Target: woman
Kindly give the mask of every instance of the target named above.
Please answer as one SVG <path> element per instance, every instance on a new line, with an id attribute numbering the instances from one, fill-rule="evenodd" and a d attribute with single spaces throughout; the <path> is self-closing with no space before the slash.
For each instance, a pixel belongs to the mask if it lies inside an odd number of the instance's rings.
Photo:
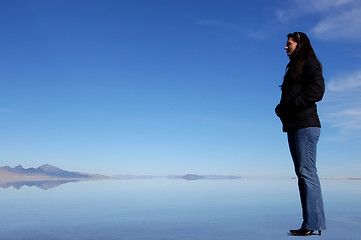
<path id="1" fill-rule="evenodd" d="M 307 35 L 301 32 L 296 32 L 287 35 L 288 40 L 285 49 L 290 60 L 286 68 L 286 72 L 281 86 L 282 94 L 280 102 L 276 108 L 276 113 L 281 119 L 283 126 L 283 131 L 287 133 L 289 147 L 294 164 L 296 174 L 298 178 L 298 184 L 303 214 L 303 222 L 301 228 L 297 230 L 290 230 L 292 235 L 301 236 L 307 236 L 312 235 L 315 230 L 321 235 L 321 230 L 325 228 L 325 220 L 320 182 L 318 177 L 316 165 L 316 154 L 317 144 L 320 134 L 321 125 L 318 116 L 316 103 L 322 99 L 325 89 L 324 80 L 322 74 L 322 67 L 314 52 Z"/>

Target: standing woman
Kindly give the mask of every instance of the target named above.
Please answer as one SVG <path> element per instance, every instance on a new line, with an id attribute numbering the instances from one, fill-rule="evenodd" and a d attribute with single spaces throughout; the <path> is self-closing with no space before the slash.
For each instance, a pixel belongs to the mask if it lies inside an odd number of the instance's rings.
<path id="1" fill-rule="evenodd" d="M 307 236 L 312 235 L 315 230 L 321 236 L 321 230 L 325 228 L 325 220 L 321 188 L 316 166 L 316 155 L 317 143 L 319 139 L 321 126 L 317 112 L 316 102 L 321 100 L 325 90 L 324 79 L 322 75 L 322 68 L 321 64 L 317 58 L 307 35 L 301 32 L 296 32 L 287 35 L 288 40 L 285 48 L 290 60 L 287 66 L 283 82 L 281 86 L 282 94 L 280 102 L 276 108 L 276 113 L 281 120 L 283 125 L 283 131 L 287 133 L 289 147 L 298 180 L 298 184 L 303 214 L 303 222 L 300 229 L 296 230 L 290 230 L 292 235 L 301 236 Z"/>

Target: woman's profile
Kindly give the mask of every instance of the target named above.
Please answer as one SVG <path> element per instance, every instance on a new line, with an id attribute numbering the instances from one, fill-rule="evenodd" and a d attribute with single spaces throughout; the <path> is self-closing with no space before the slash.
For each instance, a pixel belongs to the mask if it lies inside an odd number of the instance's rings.
<path id="1" fill-rule="evenodd" d="M 285 49 L 290 60 L 286 68 L 286 72 L 281 86 L 282 92 L 280 103 L 276 106 L 276 113 L 281 120 L 283 127 L 283 131 L 287 133 L 289 149 L 292 157 L 297 177 L 303 216 L 303 222 L 300 228 L 296 230 L 290 230 L 290 234 L 298 236 L 307 236 L 312 235 L 316 230 L 321 236 L 321 230 L 325 229 L 325 218 L 321 188 L 316 166 L 316 156 L 317 144 L 319 139 L 321 126 L 317 111 L 316 103 L 322 100 L 325 89 L 324 80 L 322 73 L 322 66 L 315 54 L 307 35 L 301 32 L 295 32 L 287 35 L 288 40 Z"/>

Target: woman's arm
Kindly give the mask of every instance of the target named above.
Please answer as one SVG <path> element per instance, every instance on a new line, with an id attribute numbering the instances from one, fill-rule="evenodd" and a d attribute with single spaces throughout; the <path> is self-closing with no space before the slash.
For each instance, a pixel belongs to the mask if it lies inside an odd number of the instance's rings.
<path id="1" fill-rule="evenodd" d="M 289 103 L 289 107 L 293 109 L 302 109 L 307 108 L 313 106 L 316 102 L 320 101 L 323 97 L 325 89 L 324 79 L 322 75 L 322 69 L 320 65 L 316 59 L 311 58 L 304 64 L 304 70 L 302 76 L 303 77 L 302 82 L 302 89 Z"/>

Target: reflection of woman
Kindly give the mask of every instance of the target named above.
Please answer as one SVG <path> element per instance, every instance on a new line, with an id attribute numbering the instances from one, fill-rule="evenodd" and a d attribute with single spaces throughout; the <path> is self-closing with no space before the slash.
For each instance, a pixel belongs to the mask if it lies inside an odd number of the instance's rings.
<path id="1" fill-rule="evenodd" d="M 312 235 L 315 230 L 320 234 L 322 229 L 325 229 L 325 221 L 321 188 L 316 166 L 316 154 L 317 144 L 320 134 L 320 122 L 318 117 L 316 103 L 322 99 L 325 90 L 324 81 L 322 74 L 322 67 L 315 54 L 307 35 L 301 32 L 297 32 L 287 35 L 288 39 L 287 44 L 285 48 L 290 59 L 287 66 L 282 86 L 282 94 L 280 102 L 276 108 L 276 113 L 281 119 L 283 126 L 283 131 L 287 133 L 289 146 L 297 177 L 303 214 L 303 222 L 301 228 L 297 230 L 290 230 L 292 235 L 303 236 Z"/>

